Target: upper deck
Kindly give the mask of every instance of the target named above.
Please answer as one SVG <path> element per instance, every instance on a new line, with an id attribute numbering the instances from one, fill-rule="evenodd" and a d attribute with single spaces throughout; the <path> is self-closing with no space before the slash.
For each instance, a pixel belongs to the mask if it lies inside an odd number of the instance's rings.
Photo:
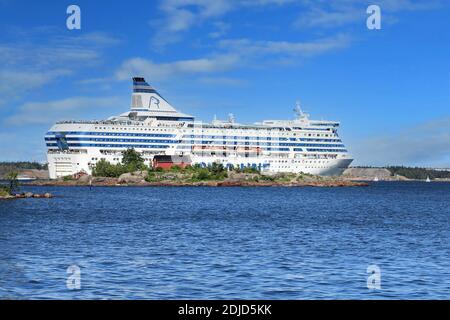
<path id="1" fill-rule="evenodd" d="M 89 121 L 81 120 L 58 121 L 52 129 L 54 131 L 69 131 L 75 127 L 76 129 L 103 130 L 143 130 L 149 128 L 172 128 L 177 129 L 182 128 L 222 130 L 237 130 L 248 131 L 246 130 L 269 131 L 273 132 L 280 131 L 286 132 L 295 131 L 305 131 L 330 132 L 335 133 L 340 124 L 336 121 L 316 120 L 310 120 L 309 114 L 303 112 L 298 101 L 294 111 L 297 116 L 294 120 L 267 120 L 250 124 L 236 123 L 234 116 L 230 114 L 228 120 L 221 120 L 215 119 L 211 122 L 196 121 L 194 117 L 178 111 L 152 87 L 142 78 L 136 78 L 133 78 L 133 90 L 130 111 L 121 114 L 117 116 L 113 116 L 105 120 L 93 120 Z"/>

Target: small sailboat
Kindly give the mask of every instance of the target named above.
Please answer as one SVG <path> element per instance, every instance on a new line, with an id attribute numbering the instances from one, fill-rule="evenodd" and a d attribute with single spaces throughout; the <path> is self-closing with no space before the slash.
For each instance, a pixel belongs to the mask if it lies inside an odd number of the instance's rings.
<path id="1" fill-rule="evenodd" d="M 379 180 L 380 179 L 376 176 L 373 180 L 374 182 L 378 182 Z"/>
<path id="2" fill-rule="evenodd" d="M 431 182 L 430 178 L 428 175 L 426 181 L 427 183 Z"/>

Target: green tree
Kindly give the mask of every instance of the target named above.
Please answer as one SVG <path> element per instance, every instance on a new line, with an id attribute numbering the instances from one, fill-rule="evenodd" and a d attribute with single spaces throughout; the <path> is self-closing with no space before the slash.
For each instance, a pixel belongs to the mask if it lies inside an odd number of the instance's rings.
<path id="1" fill-rule="evenodd" d="M 19 190 L 19 188 L 18 173 L 15 171 L 11 171 L 13 172 L 8 173 L 5 178 L 7 181 L 7 185 L 3 187 L 4 190 L 11 195 Z"/>
<path id="2" fill-rule="evenodd" d="M 450 171 L 436 170 L 425 168 L 414 167 L 414 168 L 410 167 L 398 166 L 393 166 L 387 168 L 393 176 L 398 175 L 403 176 L 410 179 L 426 179 L 428 176 L 430 179 L 443 178 L 450 178 Z"/>
<path id="3" fill-rule="evenodd" d="M 225 169 L 223 165 L 215 162 L 213 162 L 211 166 L 208 168 L 213 175 L 218 175 L 222 174 L 225 170 Z"/>
<path id="4" fill-rule="evenodd" d="M 214 180 L 221 180 L 227 177 L 228 176 L 226 168 L 221 164 L 213 162 L 211 166 L 207 167 L 210 172 L 210 178 Z"/>
<path id="5" fill-rule="evenodd" d="M 140 170 L 144 170 L 147 169 L 145 163 L 144 165 L 144 160 L 140 154 L 132 148 L 126 150 L 122 152 L 122 164 L 127 168 L 127 172 L 132 172 Z"/>
<path id="6" fill-rule="evenodd" d="M 104 159 L 101 159 L 101 160 L 97 162 L 95 166 L 92 170 L 92 174 L 93 176 L 104 177 L 118 177 L 122 174 L 126 172 L 127 172 L 125 167 L 123 165 L 119 164 L 114 165 Z"/>

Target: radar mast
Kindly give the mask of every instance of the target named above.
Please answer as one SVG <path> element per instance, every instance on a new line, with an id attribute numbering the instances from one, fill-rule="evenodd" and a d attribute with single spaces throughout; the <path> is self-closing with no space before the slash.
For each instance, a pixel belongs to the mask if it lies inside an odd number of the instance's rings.
<path id="1" fill-rule="evenodd" d="M 297 100 L 296 103 L 296 105 L 293 110 L 295 113 L 297 117 L 297 119 L 301 120 L 304 119 L 308 119 L 309 115 L 302 110 L 301 105 L 299 100 Z"/>

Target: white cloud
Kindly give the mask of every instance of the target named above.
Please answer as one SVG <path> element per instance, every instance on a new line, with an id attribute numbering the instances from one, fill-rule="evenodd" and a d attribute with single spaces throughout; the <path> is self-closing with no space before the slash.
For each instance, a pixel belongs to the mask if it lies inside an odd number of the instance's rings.
<path id="1" fill-rule="evenodd" d="M 213 1 L 207 0 L 164 0 L 159 8 L 165 13 L 167 19 L 164 24 L 166 29 L 169 31 L 182 31 L 188 29 L 196 23 L 199 23 L 205 19 L 221 16 L 228 12 L 233 7 L 230 1 L 222 0 L 217 0 Z"/>
<path id="2" fill-rule="evenodd" d="M 88 33 L 84 33 L 73 37 L 65 37 L 59 38 L 60 43 L 64 43 L 74 45 L 81 45 L 85 46 L 86 45 L 91 46 L 95 48 L 101 48 L 113 46 L 118 44 L 122 42 L 121 38 L 102 32 L 92 32 Z"/>
<path id="3" fill-rule="evenodd" d="M 254 55 L 259 56 L 266 55 L 289 56 L 311 56 L 321 54 L 330 51 L 347 47 L 350 44 L 351 40 L 348 35 L 341 34 L 336 36 L 310 41 L 299 42 L 277 41 L 257 41 L 246 39 L 234 39 L 222 40 L 219 44 L 220 47 L 229 51 L 239 53 L 243 55 Z"/>
<path id="4" fill-rule="evenodd" d="M 213 23 L 215 30 L 209 33 L 208 36 L 211 38 L 216 39 L 224 36 L 228 31 L 230 27 L 230 25 L 226 23 L 220 21 Z"/>
<path id="5" fill-rule="evenodd" d="M 310 11 L 302 15 L 294 22 L 294 26 L 299 28 L 304 27 L 338 27 L 346 24 L 365 20 L 367 16 L 364 10 L 358 10 L 354 8 L 349 8 L 345 10 L 333 11 L 329 11 L 319 8 L 315 8 Z"/>
<path id="6" fill-rule="evenodd" d="M 351 150 L 355 158 L 355 164 L 362 165 L 375 165 L 379 166 L 390 165 L 419 165 L 424 166 L 443 165 L 450 157 L 450 118 L 445 118 L 424 123 L 417 126 L 405 129 L 393 135 L 387 135 L 365 139 L 358 142 L 352 146 Z"/>
<path id="7" fill-rule="evenodd" d="M 212 26 L 223 21 L 218 21 L 227 14 L 233 11 L 245 10 L 249 8 L 268 6 L 289 6 L 299 13 L 298 18 L 292 22 L 293 27 L 304 28 L 335 28 L 358 23 L 363 24 L 367 17 L 366 8 L 371 4 L 381 5 L 384 24 L 397 21 L 396 15 L 400 12 L 432 9 L 443 5 L 445 0 L 379 0 L 374 2 L 367 0 L 277 0 L 244 0 L 240 1 L 226 0 L 162 0 L 159 7 L 162 17 L 156 21 L 151 22 L 152 27 L 156 30 L 153 40 L 153 48 L 158 50 L 167 45 L 179 41 L 182 37 L 183 33 L 196 26 L 212 20 Z M 221 37 L 228 30 L 219 29 L 209 33 L 208 36 L 214 38 Z"/>
<path id="8" fill-rule="evenodd" d="M 62 69 L 45 72 L 35 72 L 13 71 L 8 71 L 0 70 L 0 95 L 5 96 L 12 98 L 21 96 L 24 92 L 28 92 L 30 90 L 41 87 L 47 84 L 57 78 L 65 75 L 70 74 L 70 71 Z M 7 101 L 5 98 L 3 102 Z M 0 101 L 0 105 L 3 103 Z"/>
<path id="9" fill-rule="evenodd" d="M 127 80 L 136 75 L 147 75 L 150 81 L 158 80 L 162 80 L 170 78 L 174 78 L 180 75 L 200 74 L 211 73 L 229 70 L 235 66 L 238 62 L 238 57 L 231 55 L 220 55 L 215 57 L 186 60 L 181 60 L 169 63 L 158 63 L 142 58 L 133 58 L 125 61 L 116 73 L 116 77 L 120 80 Z"/>
<path id="10" fill-rule="evenodd" d="M 109 47 L 117 44 L 121 40 L 103 33 L 96 32 L 73 36 L 61 36 L 52 29 L 49 30 L 40 28 L 38 30 L 22 31 L 16 31 L 16 35 L 19 37 L 17 41 L 0 45 L 0 56 L 5 66 L 10 67 L 14 66 L 33 68 L 53 66 L 68 65 L 75 66 L 95 64 L 101 62 L 101 57 L 104 50 Z"/>
<path id="11" fill-rule="evenodd" d="M 434 9 L 442 4 L 442 0 L 430 0 L 426 1 L 420 0 L 381 0 L 374 2 L 363 0 L 338 0 L 334 1 L 318 0 L 313 2 L 307 1 L 303 1 L 303 5 L 302 10 L 294 24 L 295 27 L 302 28 L 306 27 L 313 28 L 334 28 L 359 23 L 363 25 L 367 17 L 366 8 L 372 4 L 377 4 L 381 7 L 383 22 L 395 21 L 394 15 L 400 12 L 423 10 Z"/>
<path id="12" fill-rule="evenodd" d="M 295 3 L 298 0 L 242 0 L 242 1 L 228 0 L 162 0 L 159 8 L 162 13 L 163 18 L 156 22 L 151 23 L 154 28 L 158 30 L 153 40 L 153 44 L 159 47 L 162 47 L 170 43 L 178 41 L 180 37 L 180 33 L 187 31 L 194 26 L 199 25 L 209 20 L 216 20 L 230 12 L 236 10 L 240 10 L 245 7 L 249 7 L 275 5 L 279 6 L 291 3 Z M 214 39 L 222 35 L 227 31 L 222 27 L 226 25 L 220 21 L 215 21 L 214 23 L 218 29 L 208 35 Z M 216 24 L 223 24 L 221 27 Z"/>
<path id="13" fill-rule="evenodd" d="M 270 60 L 270 64 L 290 62 L 297 62 L 299 58 L 306 58 L 344 48 L 350 44 L 351 40 L 349 36 L 341 34 L 336 36 L 310 41 L 299 42 L 277 41 L 256 41 L 248 39 L 231 39 L 221 40 L 218 45 L 219 52 L 212 56 L 195 59 L 181 60 L 165 63 L 160 63 L 139 57 L 130 59 L 124 62 L 116 73 L 117 80 L 129 80 L 132 76 L 141 75 L 146 76 L 149 81 L 172 80 L 180 76 L 206 74 L 216 74 L 239 68 L 251 68 L 263 65 L 267 65 L 267 63 L 259 63 L 258 61 Z M 210 83 L 230 83 L 236 81 L 223 81 L 225 77 L 220 77 L 214 82 L 210 76 L 209 79 Z"/>
<path id="14" fill-rule="evenodd" d="M 117 97 L 72 97 L 66 99 L 44 102 L 30 102 L 19 106 L 16 114 L 4 120 L 5 124 L 17 126 L 35 124 L 52 124 L 56 121 L 63 120 L 67 120 L 71 118 L 76 118 L 82 114 L 83 110 L 88 109 L 94 109 L 108 107 L 113 108 L 124 101 Z"/>
<path id="15" fill-rule="evenodd" d="M 54 81 L 55 79 L 75 73 L 79 70 L 87 67 L 91 67 L 103 62 L 102 55 L 105 49 L 118 43 L 119 39 L 104 33 L 95 32 L 72 36 L 61 36 L 55 28 L 49 27 L 41 27 L 28 30 L 17 29 L 13 31 L 16 41 L 0 44 L 0 59 L 2 63 L 0 67 L 0 93 L 2 97 L 0 103 L 23 97 L 31 90 L 37 89 Z"/>
<path id="16" fill-rule="evenodd" d="M 241 3 L 242 4 L 248 6 L 255 6 L 274 5 L 283 5 L 298 2 L 298 0 L 242 0 Z"/>
<path id="17" fill-rule="evenodd" d="M 229 12 L 233 8 L 233 4 L 227 0 L 216 0 L 212 1 L 208 0 L 166 0 L 161 2 L 159 9 L 163 13 L 163 18 L 155 22 L 150 23 L 156 31 L 152 44 L 158 48 L 163 47 L 170 43 L 178 41 L 180 33 L 188 30 L 195 25 L 198 25 L 209 19 L 219 17 Z"/>
<path id="18" fill-rule="evenodd" d="M 215 85 L 235 87 L 246 85 L 247 83 L 245 80 L 237 78 L 225 77 L 220 77 L 214 76 L 216 77 L 209 76 L 205 76 L 207 77 L 202 77 L 198 78 L 199 82 L 200 82 L 205 85 Z"/>

